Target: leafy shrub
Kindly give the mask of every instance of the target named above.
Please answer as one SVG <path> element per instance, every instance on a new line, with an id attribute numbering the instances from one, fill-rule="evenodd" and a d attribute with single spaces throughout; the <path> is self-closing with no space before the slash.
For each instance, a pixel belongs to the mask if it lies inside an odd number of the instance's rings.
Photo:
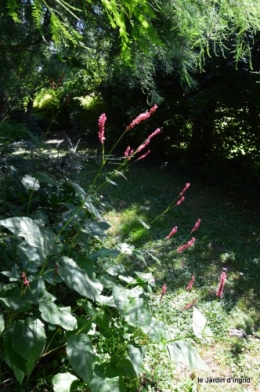
<path id="1" fill-rule="evenodd" d="M 25 124 L 13 121 L 6 120 L 1 122 L 0 123 L 0 139 L 5 140 L 10 142 L 10 140 L 16 140 L 27 139 L 28 137 L 29 131 Z"/>
<path id="2" fill-rule="evenodd" d="M 170 358 L 198 368 L 207 367 L 194 349 L 185 341 L 176 339 L 165 324 L 154 318 L 148 305 L 149 296 L 154 288 L 154 279 L 151 271 L 128 271 L 124 266 L 124 259 L 134 254 L 143 261 L 143 253 L 124 243 L 112 249 L 104 246 L 104 241 L 109 224 L 104 218 L 105 206 L 97 193 L 105 183 L 111 182 L 115 173 L 123 175 L 122 170 L 137 154 L 137 159 L 143 159 L 148 153 L 143 151 L 160 130 L 154 131 L 138 149 L 127 148 L 120 169 L 112 172 L 100 185 L 96 185 L 110 154 L 106 155 L 104 146 L 106 117 L 103 113 L 99 120 L 99 138 L 102 145 L 102 164 L 88 191 L 72 180 L 56 178 L 52 175 L 41 171 L 23 175 L 21 179 L 25 197 L 20 207 L 16 206 L 15 215 L 1 220 L 0 225 L 8 239 L 8 246 L 12 247 L 1 273 L 0 290 L 0 338 L 3 351 L 1 358 L 13 372 L 20 384 L 24 385 L 30 376 L 35 375 L 45 359 L 56 354 L 56 367 L 54 361 L 49 373 L 55 391 L 68 391 L 76 380 L 93 392 L 108 391 L 124 391 L 130 377 L 135 380 L 141 375 L 145 344 L 157 344 L 168 351 Z M 203 333 L 210 334 L 206 319 L 198 310 L 194 310 L 193 326 L 195 336 L 203 339 Z M 139 115 L 127 128 L 125 133 L 150 116 L 158 107 L 153 107 L 150 111 Z M 180 195 L 160 216 L 184 201 L 184 194 L 189 186 L 188 182 Z M 180 252 L 193 245 L 195 238 L 176 249 Z M 178 230 L 175 226 L 166 238 L 170 239 Z M 160 302 L 167 289 L 165 284 L 160 297 Z M 145 229 L 149 228 L 145 221 L 139 220 Z M 192 231 L 196 230 L 200 223 L 199 219 Z"/>

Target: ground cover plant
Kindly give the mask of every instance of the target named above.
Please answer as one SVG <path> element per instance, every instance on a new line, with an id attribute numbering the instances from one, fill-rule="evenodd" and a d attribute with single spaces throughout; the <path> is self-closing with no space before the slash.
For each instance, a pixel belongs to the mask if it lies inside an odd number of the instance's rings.
<path id="1" fill-rule="evenodd" d="M 259 229 L 241 209 L 237 215 L 235 202 L 227 203 L 222 195 L 202 188 L 201 184 L 191 184 L 180 179 L 179 174 L 158 168 L 152 172 L 143 163 L 154 137 L 159 137 L 160 130 L 156 128 L 138 148 L 126 147 L 124 156 L 116 167 L 105 151 L 105 113 L 99 119 L 99 137 L 102 151 L 96 165 L 87 166 L 81 173 L 79 184 L 63 175 L 58 180 L 52 173 L 37 170 L 20 176 L 19 191 L 12 203 L 3 203 L 1 220 L 3 265 L 1 284 L 1 333 L 2 389 L 26 391 L 30 390 L 79 391 L 144 391 L 207 390 L 205 384 L 198 385 L 197 377 L 210 377 L 213 368 L 218 376 L 244 378 L 243 388 L 257 389 L 257 367 L 256 358 L 259 353 L 259 320 L 258 283 L 255 277 L 260 268 L 257 252 Z M 140 122 L 148 119 L 158 107 L 154 107 L 137 117 L 124 131 L 129 133 Z M 241 388 L 240 384 L 232 383 L 230 390 Z M 247 363 L 256 363 L 251 370 Z M 15 377 L 10 376 L 10 367 Z M 205 207 L 205 190 L 207 195 Z"/>
<path id="2" fill-rule="evenodd" d="M 90 391 L 123 391 L 135 384 L 141 374 L 144 352 L 143 347 L 150 344 L 160 344 L 168 353 L 170 358 L 180 360 L 192 367 L 206 368 L 205 364 L 196 351 L 181 337 L 175 337 L 163 322 L 156 319 L 149 306 L 149 298 L 153 291 L 154 279 L 150 268 L 127 271 L 127 259 L 132 253 L 140 260 L 145 260 L 141 250 L 134 252 L 129 244 L 120 241 L 116 246 L 104 247 L 105 232 L 110 226 L 104 218 L 106 204 L 99 197 L 99 192 L 106 183 L 114 184 L 114 175 L 124 176 L 121 170 L 114 170 L 103 178 L 102 171 L 111 153 L 105 155 L 105 129 L 106 115 L 102 114 L 99 119 L 99 138 L 102 148 L 100 167 L 87 191 L 67 177 L 59 179 L 48 172 L 40 170 L 41 157 L 28 174 L 17 173 L 10 187 L 14 189 L 15 198 L 3 201 L 2 212 L 6 215 L 0 222 L 3 229 L 4 252 L 1 286 L 1 359 L 4 364 L 2 374 L 5 379 L 6 365 L 12 370 L 20 389 L 28 390 L 34 381 L 38 389 L 43 382 L 51 383 L 55 391 L 67 391 L 74 382 Z M 119 169 L 123 169 L 132 159 L 138 161 L 145 158 L 151 150 L 144 150 L 161 131 L 158 127 L 140 146 L 134 149 L 127 147 Z M 139 115 L 126 129 L 121 138 L 141 122 L 148 119 L 158 108 L 155 104 L 150 110 Z M 50 373 L 40 379 L 38 372 L 47 357 L 55 357 Z M 201 336 L 207 331 L 205 317 L 200 312 L 194 315 Z M 178 196 L 161 215 L 167 212 L 175 204 L 180 205 L 184 200 L 184 195 L 190 186 L 188 182 Z M 178 247 L 179 253 L 192 246 L 196 239 L 192 238 Z M 6 377 L 2 387 L 15 387 L 11 378 Z M 161 299 L 166 294 L 166 285 L 162 286 Z M 200 223 L 199 219 L 192 230 L 196 230 Z M 168 238 L 174 235 L 176 228 L 169 233 Z M 146 223 L 140 219 L 143 227 L 148 228 Z M 152 257 L 158 263 L 158 258 Z"/>

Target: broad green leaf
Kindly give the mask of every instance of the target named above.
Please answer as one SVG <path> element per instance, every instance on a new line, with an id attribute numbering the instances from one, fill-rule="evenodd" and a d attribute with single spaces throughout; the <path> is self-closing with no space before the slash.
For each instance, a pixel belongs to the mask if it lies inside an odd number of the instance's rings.
<path id="1" fill-rule="evenodd" d="M 88 276 L 85 271 L 80 268 L 79 267 L 74 260 L 64 256 L 62 259 L 62 264 L 58 269 L 58 273 L 61 278 L 66 284 L 69 287 L 85 297 L 94 300 L 98 300 L 99 295 L 103 288 L 102 284 L 99 281 L 91 280 Z"/>
<path id="2" fill-rule="evenodd" d="M 143 354 L 142 350 L 140 346 L 136 346 L 134 343 L 128 345 L 128 354 L 134 369 L 136 377 L 139 377 L 142 371 L 143 359 Z"/>
<path id="3" fill-rule="evenodd" d="M 75 317 L 71 315 L 71 308 L 69 307 L 62 307 L 64 308 L 59 307 L 54 303 L 51 301 L 42 301 L 39 305 L 39 309 L 41 313 L 42 318 L 49 323 L 56 325 L 59 325 L 66 330 L 73 330 L 77 328 L 77 321 Z"/>
<path id="4" fill-rule="evenodd" d="M 133 252 L 135 247 L 132 245 L 126 243 L 122 243 L 118 245 L 118 249 L 120 250 L 120 253 L 128 255 L 132 255 Z"/>
<path id="5" fill-rule="evenodd" d="M 84 205 L 84 206 L 90 213 L 94 215 L 96 219 L 100 221 L 104 221 L 104 219 L 98 210 L 93 204 L 91 199 L 89 195 L 85 200 Z"/>
<path id="6" fill-rule="evenodd" d="M 119 377 L 109 378 L 104 378 L 99 375 L 94 374 L 90 384 L 91 392 L 121 392 L 119 381 Z"/>
<path id="7" fill-rule="evenodd" d="M 20 260 L 22 261 L 24 269 L 31 272 L 35 272 L 44 262 L 46 258 L 47 254 L 47 252 L 41 248 L 40 247 L 32 246 L 27 243 L 23 242 L 23 243 L 19 244 L 17 248 L 17 254 Z"/>
<path id="8" fill-rule="evenodd" d="M 52 379 L 52 383 L 54 392 L 70 392 L 71 390 L 72 383 L 77 380 L 78 380 L 77 377 L 68 372 L 64 373 L 59 373 L 55 375 Z"/>
<path id="9" fill-rule="evenodd" d="M 37 172 L 36 176 L 40 183 L 45 183 L 49 185 L 56 186 L 56 185 L 60 185 L 60 182 L 54 179 L 48 174 L 42 171 L 38 172 Z"/>
<path id="10" fill-rule="evenodd" d="M 37 191 L 40 189 L 40 185 L 38 179 L 35 178 L 29 175 L 25 175 L 22 179 L 21 181 L 23 185 L 26 189 Z"/>
<path id="11" fill-rule="evenodd" d="M 25 240 L 29 245 L 42 248 L 42 249 L 49 248 L 53 243 L 56 237 L 54 233 L 47 229 L 41 228 L 35 221 L 28 217 L 13 217 L 0 221 L 0 225 L 5 227 L 17 236 L 24 237 Z"/>
<path id="12" fill-rule="evenodd" d="M 191 368 L 199 369 L 200 370 L 208 370 L 208 366 L 206 364 L 197 352 L 197 351 L 190 347 L 190 346 L 186 341 L 180 340 L 179 341 L 168 343 L 166 346 L 171 359 L 175 362 L 179 362 L 183 363 Z"/>
<path id="13" fill-rule="evenodd" d="M 115 369 L 116 373 L 116 375 L 132 377 L 136 377 L 135 369 L 134 368 L 132 363 L 130 359 L 128 358 L 121 357 L 117 355 L 113 355 L 111 358 L 111 363 Z"/>
<path id="14" fill-rule="evenodd" d="M 46 339 L 44 324 L 38 319 L 30 318 L 25 319 L 27 320 L 20 320 L 16 322 L 13 333 L 12 338 L 12 343 L 13 347 L 17 354 L 21 355 L 26 361 L 26 366 L 28 375 L 30 375 L 34 367 L 35 363 L 40 357 L 43 351 L 45 345 Z"/>
<path id="15" fill-rule="evenodd" d="M 4 317 L 2 313 L 0 315 L 0 334 L 4 331 L 5 327 Z"/>
<path id="16" fill-rule="evenodd" d="M 4 339 L 5 359 L 8 365 L 13 371 L 17 380 L 18 380 L 20 384 L 21 384 L 26 373 L 26 368 L 24 358 L 21 356 L 14 350 L 12 342 L 12 338 L 14 327 L 14 325 L 10 325 L 5 331 L 4 335 Z"/>
<path id="17" fill-rule="evenodd" d="M 106 263 L 104 266 L 104 270 L 108 272 L 108 274 L 113 275 L 111 276 L 116 276 L 125 272 L 125 267 L 120 264 L 116 264 Z"/>
<path id="18" fill-rule="evenodd" d="M 76 335 L 72 335 L 68 338 L 66 352 L 67 350 L 67 355 L 70 363 L 72 367 L 79 376 L 85 381 L 89 384 L 91 381 L 93 374 L 94 367 L 95 361 L 95 355 L 93 351 L 92 344 L 90 338 L 85 334 L 80 334 Z"/>
<path id="19" fill-rule="evenodd" d="M 170 337 L 167 330 L 167 326 L 162 322 L 151 316 L 150 323 L 148 326 L 145 325 L 141 327 L 142 331 L 149 336 L 149 337 L 152 341 L 160 343 L 170 338 Z"/>
<path id="20" fill-rule="evenodd" d="M 90 220 L 84 220 L 80 225 L 80 230 L 85 233 L 89 235 L 101 237 L 105 237 L 106 235 L 103 230 L 107 230 L 110 226 L 104 222 L 98 222 Z"/>
<path id="21" fill-rule="evenodd" d="M 9 281 L 11 282 L 14 281 L 21 280 L 21 276 L 16 268 L 13 267 L 11 271 L 2 271 L 1 274 L 5 276 L 9 277 Z"/>
<path id="22" fill-rule="evenodd" d="M 145 303 L 144 298 L 139 297 L 143 294 L 143 290 L 138 286 L 131 290 L 115 286 L 113 289 L 113 294 L 116 306 L 119 312 L 125 319 L 130 325 L 142 328 L 148 328 L 150 325 L 152 317 Z"/>
<path id="23" fill-rule="evenodd" d="M 11 297 L 4 297 L 0 298 L 0 300 L 6 307 L 16 311 L 19 312 L 23 312 L 27 310 L 30 310 L 30 304 L 25 300 L 19 297 L 15 297 L 9 296 Z"/>
<path id="24" fill-rule="evenodd" d="M 112 249 L 103 248 L 98 251 L 89 255 L 89 258 L 92 259 L 102 258 L 109 257 L 110 259 L 113 258 L 117 258 L 120 253 L 118 250 Z M 120 266 L 120 268 L 124 268 L 122 267 Z M 114 265 L 113 266 L 114 268 Z M 112 273 L 111 274 L 112 276 Z"/>
<path id="25" fill-rule="evenodd" d="M 193 307 L 193 329 L 194 333 L 198 338 L 207 340 L 208 341 L 212 340 L 213 334 L 211 330 L 207 325 L 207 320 L 203 314 L 195 307 Z"/>

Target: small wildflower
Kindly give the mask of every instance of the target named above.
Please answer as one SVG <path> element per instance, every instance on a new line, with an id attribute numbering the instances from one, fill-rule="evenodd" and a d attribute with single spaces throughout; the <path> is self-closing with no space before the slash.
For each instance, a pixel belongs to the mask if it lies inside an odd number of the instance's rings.
<path id="1" fill-rule="evenodd" d="M 186 183 L 184 188 L 183 189 L 180 194 L 180 196 L 184 196 L 183 195 L 190 186 L 190 183 Z"/>
<path id="2" fill-rule="evenodd" d="M 147 119 L 157 110 L 158 106 L 156 105 L 154 105 L 150 110 L 144 113 L 142 113 L 133 120 L 129 126 L 127 126 L 126 130 L 129 130 L 133 128 L 141 122 L 146 120 Z"/>
<path id="3" fill-rule="evenodd" d="M 181 311 L 187 310 L 194 306 L 195 303 L 197 302 L 198 298 L 195 299 L 190 303 L 180 310 Z"/>
<path id="4" fill-rule="evenodd" d="M 158 135 L 161 131 L 160 127 L 159 129 L 158 127 L 153 133 L 148 136 L 148 138 L 149 140 L 153 138 L 154 136 Z"/>
<path id="5" fill-rule="evenodd" d="M 160 297 L 159 302 L 161 302 L 164 295 L 166 294 L 167 288 L 166 284 L 165 283 L 162 287 L 162 289 Z"/>
<path id="6" fill-rule="evenodd" d="M 107 119 L 106 115 L 105 114 L 104 112 L 99 118 L 98 124 L 99 126 L 99 130 L 98 135 L 101 143 L 103 144 L 105 140 L 104 134 L 105 130 L 105 123 Z"/>
<path id="7" fill-rule="evenodd" d="M 24 285 L 29 286 L 29 280 L 28 280 L 25 272 L 22 272 L 21 276 L 23 280 Z"/>
<path id="8" fill-rule="evenodd" d="M 192 239 L 185 244 L 179 247 L 177 250 L 178 253 L 182 253 L 185 250 L 193 245 L 195 241 L 195 239 L 193 236 Z"/>
<path id="9" fill-rule="evenodd" d="M 175 233 L 176 235 L 176 233 L 178 229 L 178 228 L 176 225 L 166 237 L 166 239 L 170 239 Z"/>
<path id="10" fill-rule="evenodd" d="M 220 278 L 219 286 L 217 290 L 216 295 L 217 296 L 221 298 L 223 296 L 224 286 L 227 276 L 225 272 L 222 272 Z"/>
<path id="11" fill-rule="evenodd" d="M 186 286 L 186 290 L 191 290 L 193 286 L 193 284 L 195 280 L 195 276 L 193 275 L 187 287 Z"/>
<path id="12" fill-rule="evenodd" d="M 198 219 L 193 228 L 191 231 L 192 234 L 194 232 L 200 227 L 201 219 Z"/>
<path id="13" fill-rule="evenodd" d="M 136 153 L 138 153 L 142 151 L 150 142 L 150 140 L 148 137 L 143 144 L 142 144 L 137 148 Z"/>
<path id="14" fill-rule="evenodd" d="M 133 148 L 132 150 L 130 146 L 128 146 L 124 153 L 125 159 L 126 157 L 129 161 L 131 159 L 134 152 Z"/>
<path id="15" fill-rule="evenodd" d="M 138 160 L 140 160 L 146 158 L 146 157 L 150 152 L 150 150 L 148 150 L 148 151 L 137 159 Z"/>
<path id="16" fill-rule="evenodd" d="M 184 202 L 185 198 L 183 195 L 176 204 L 178 207 L 180 205 Z"/>

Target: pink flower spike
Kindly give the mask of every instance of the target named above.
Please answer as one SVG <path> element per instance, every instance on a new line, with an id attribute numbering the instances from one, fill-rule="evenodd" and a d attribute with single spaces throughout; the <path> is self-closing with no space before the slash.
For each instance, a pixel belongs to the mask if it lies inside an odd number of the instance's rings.
<path id="1" fill-rule="evenodd" d="M 200 226 L 201 221 L 200 217 L 195 224 L 192 230 L 191 229 L 191 233 L 195 232 Z"/>
<path id="2" fill-rule="evenodd" d="M 104 134 L 105 130 L 105 123 L 107 119 L 106 115 L 104 112 L 99 118 L 98 124 L 99 126 L 99 130 L 98 135 L 101 143 L 103 144 L 105 140 Z"/>
<path id="3" fill-rule="evenodd" d="M 176 225 L 166 237 L 166 239 L 170 239 L 175 233 L 176 235 L 176 233 L 178 229 L 178 228 Z"/>
<path id="4" fill-rule="evenodd" d="M 22 272 L 21 276 L 23 280 L 23 284 L 26 286 L 29 286 L 29 282 L 30 284 L 29 280 L 28 280 L 25 272 Z"/>
<path id="5" fill-rule="evenodd" d="M 153 133 L 148 136 L 148 138 L 149 140 L 160 133 L 161 131 L 160 127 L 159 129 L 158 127 Z"/>
<path id="6" fill-rule="evenodd" d="M 180 205 L 184 202 L 185 198 L 183 195 L 176 204 L 178 207 Z"/>
<path id="7" fill-rule="evenodd" d="M 130 125 L 126 127 L 126 130 L 129 130 L 133 128 L 141 122 L 146 120 L 147 119 L 157 110 L 158 106 L 156 105 L 154 105 L 150 110 L 144 113 L 142 113 L 133 120 L 130 124 Z"/>
<path id="8" fill-rule="evenodd" d="M 148 151 L 137 159 L 138 160 L 140 160 L 146 158 L 146 157 L 150 152 L 150 150 L 148 150 Z"/>
<path id="9" fill-rule="evenodd" d="M 125 159 L 126 157 L 129 161 L 131 159 L 134 152 L 133 148 L 132 150 L 130 146 L 128 146 L 124 153 Z"/>
<path id="10" fill-rule="evenodd" d="M 185 244 L 184 244 L 178 248 L 177 247 L 177 252 L 180 253 L 181 253 L 185 250 L 193 245 L 195 241 L 195 239 L 193 236 L 192 239 Z"/>
<path id="11" fill-rule="evenodd" d="M 146 139 L 144 143 L 139 146 L 136 151 L 136 153 L 138 153 L 142 151 L 150 142 L 150 141 L 149 137 L 148 139 Z"/>
<path id="12" fill-rule="evenodd" d="M 187 287 L 186 286 L 186 290 L 191 290 L 193 286 L 193 284 L 195 280 L 195 276 L 193 275 Z"/>
<path id="13" fill-rule="evenodd" d="M 220 275 L 220 280 L 218 290 L 217 288 L 216 296 L 220 297 L 221 298 L 222 298 L 224 289 L 224 286 L 227 276 L 225 272 L 222 272 L 221 277 Z"/>
<path id="14" fill-rule="evenodd" d="M 190 186 L 190 183 L 186 183 L 184 188 L 183 189 L 180 194 L 180 196 L 184 196 L 183 195 L 187 190 Z"/>

